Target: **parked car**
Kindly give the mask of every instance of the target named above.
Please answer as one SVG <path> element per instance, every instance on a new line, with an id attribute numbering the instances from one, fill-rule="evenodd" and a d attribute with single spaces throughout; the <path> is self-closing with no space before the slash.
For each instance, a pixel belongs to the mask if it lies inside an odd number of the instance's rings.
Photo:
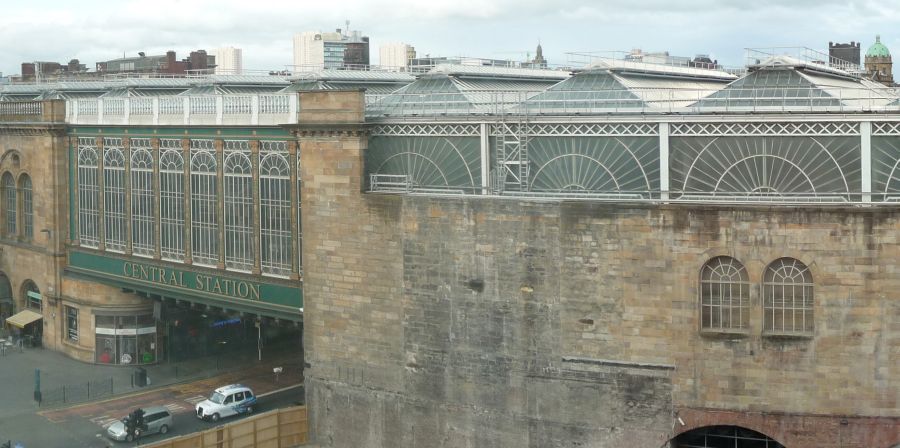
<path id="1" fill-rule="evenodd" d="M 257 405 L 257 398 L 250 388 L 239 384 L 232 384 L 215 389 L 210 398 L 197 404 L 195 408 L 197 417 L 204 420 L 210 420 L 216 423 L 220 418 L 240 414 L 248 414 L 252 413 Z"/>
<path id="2" fill-rule="evenodd" d="M 116 441 L 126 441 L 130 442 L 144 435 L 157 433 L 166 434 L 173 426 L 174 421 L 171 412 L 167 408 L 160 406 L 142 408 L 144 427 L 137 430 L 135 437 L 127 433 L 126 427 L 128 416 L 114 423 L 107 428 L 107 436 Z"/>

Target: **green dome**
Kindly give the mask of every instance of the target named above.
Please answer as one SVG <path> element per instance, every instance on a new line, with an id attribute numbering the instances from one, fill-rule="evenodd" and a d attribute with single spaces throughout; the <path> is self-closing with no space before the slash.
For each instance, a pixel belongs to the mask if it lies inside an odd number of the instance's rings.
<path id="1" fill-rule="evenodd" d="M 866 53 L 866 57 L 890 57 L 890 52 L 887 47 L 882 44 L 880 40 L 880 36 L 876 36 L 876 42 L 871 46 L 869 48 Z"/>

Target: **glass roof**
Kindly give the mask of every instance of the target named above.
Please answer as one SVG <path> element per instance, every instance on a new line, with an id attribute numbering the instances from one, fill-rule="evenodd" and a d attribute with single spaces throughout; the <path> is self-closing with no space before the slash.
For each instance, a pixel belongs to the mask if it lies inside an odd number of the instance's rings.
<path id="1" fill-rule="evenodd" d="M 777 57 L 751 68 L 751 72 L 746 76 L 732 83 L 725 88 L 706 97 L 697 102 L 695 107 L 701 111 L 726 110 L 781 110 L 786 108 L 815 110 L 820 109 L 830 110 L 883 108 L 896 101 L 897 97 L 888 89 L 882 85 L 834 68 L 807 63 L 788 57 Z"/>
<path id="2" fill-rule="evenodd" d="M 456 115 L 502 113 L 512 105 L 517 105 L 528 98 L 545 90 L 560 80 L 560 72 L 553 72 L 553 76 L 546 76 L 546 70 L 524 70 L 517 74 L 514 69 L 498 69 L 490 67 L 475 67 L 475 69 L 492 69 L 490 73 L 474 70 L 474 75 L 469 75 L 464 72 L 451 72 L 456 74 L 448 74 L 449 66 L 438 66 L 442 69 L 423 76 L 414 82 L 370 104 L 367 108 L 369 114 L 390 116 L 407 115 L 430 115 L 439 114 Z M 540 72 L 541 76 L 533 77 L 526 76 L 532 72 Z M 518 76 L 507 76 L 514 72 Z"/>

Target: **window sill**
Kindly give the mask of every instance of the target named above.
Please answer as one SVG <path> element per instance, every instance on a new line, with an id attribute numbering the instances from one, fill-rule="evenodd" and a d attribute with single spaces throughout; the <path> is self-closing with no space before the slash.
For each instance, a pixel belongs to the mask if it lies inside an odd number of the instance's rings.
<path id="1" fill-rule="evenodd" d="M 701 329 L 700 334 L 702 337 L 710 339 L 742 339 L 750 336 L 750 332 L 746 330 L 712 329 Z"/>
<path id="2" fill-rule="evenodd" d="M 797 333 L 789 332 L 768 332 L 764 331 L 762 334 L 763 337 L 770 339 L 777 339 L 800 340 L 810 340 L 814 338 L 814 334 L 810 332 Z"/>

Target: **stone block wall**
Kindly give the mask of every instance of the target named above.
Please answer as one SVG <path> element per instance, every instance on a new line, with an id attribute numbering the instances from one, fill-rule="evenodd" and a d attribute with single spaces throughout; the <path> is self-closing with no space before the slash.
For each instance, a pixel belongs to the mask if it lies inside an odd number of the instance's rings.
<path id="1" fill-rule="evenodd" d="M 524 201 L 495 198 L 446 198 L 363 194 L 364 128 L 351 133 L 345 124 L 333 132 L 300 128 L 303 199 L 306 382 L 312 440 L 325 447 L 411 447 L 626 446 L 658 448 L 680 432 L 707 425 L 732 424 L 766 433 L 790 447 L 891 446 L 900 442 L 900 375 L 897 371 L 900 342 L 900 313 L 897 235 L 900 212 L 877 209 L 654 206 Z M 815 295 L 815 333 L 804 339 L 762 336 L 761 285 L 764 267 L 781 257 L 794 257 L 811 268 Z M 705 262 L 718 255 L 734 256 L 746 266 L 751 282 L 750 331 L 740 336 L 701 334 L 699 320 L 699 273 Z"/>

